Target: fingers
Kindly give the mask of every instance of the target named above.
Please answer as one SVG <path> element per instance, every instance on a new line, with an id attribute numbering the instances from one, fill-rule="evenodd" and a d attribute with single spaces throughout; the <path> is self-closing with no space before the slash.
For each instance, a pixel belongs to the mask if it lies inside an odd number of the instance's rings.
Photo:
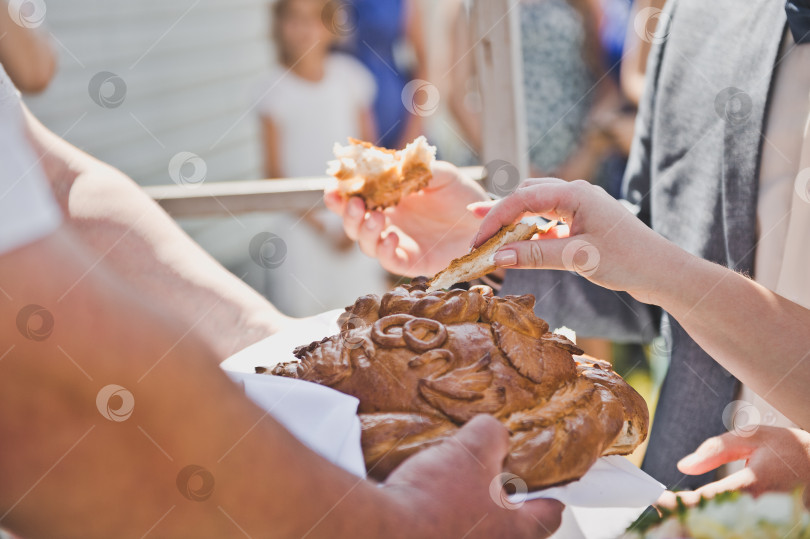
<path id="1" fill-rule="evenodd" d="M 521 268 L 567 269 L 565 265 L 563 255 L 565 248 L 572 240 L 567 238 L 561 239 L 548 239 L 530 240 L 508 244 L 499 250 L 494 257 L 495 265 L 500 267 Z"/>
<path id="2" fill-rule="evenodd" d="M 680 460 L 677 465 L 678 469 L 685 474 L 698 475 L 708 472 L 724 464 L 738 460 L 747 459 L 753 452 L 757 445 L 749 438 L 741 437 L 730 433 L 707 439 L 691 454 Z"/>
<path id="3" fill-rule="evenodd" d="M 685 506 L 693 506 L 699 504 L 701 497 L 709 499 L 723 492 L 734 490 L 750 491 L 756 482 L 756 477 L 754 471 L 750 468 L 744 468 L 744 469 L 734 473 L 720 480 L 708 484 L 694 491 L 680 491 L 676 493 L 671 491 L 665 491 L 656 502 L 656 506 L 673 510 L 677 507 L 677 499 L 678 497 Z"/>
<path id="4" fill-rule="evenodd" d="M 567 183 L 566 181 L 558 178 L 544 177 L 540 178 L 529 178 L 522 182 L 518 187 L 525 187 L 544 184 L 563 184 Z"/>
<path id="5" fill-rule="evenodd" d="M 552 499 L 538 499 L 527 502 L 518 510 L 527 515 L 537 523 L 538 527 L 542 533 L 541 537 L 548 537 L 558 529 L 561 523 L 563 510 L 565 506 L 559 501 Z"/>
<path id="6" fill-rule="evenodd" d="M 664 508 L 672 510 L 676 508 L 677 504 L 676 502 L 677 494 L 669 490 L 665 490 L 661 495 L 657 501 L 653 504 L 655 507 Z"/>
<path id="7" fill-rule="evenodd" d="M 410 259 L 406 250 L 401 248 L 399 235 L 393 231 L 393 227 L 389 227 L 385 215 L 380 211 L 367 212 L 363 200 L 358 197 L 353 197 L 347 200 L 335 189 L 325 191 L 324 198 L 325 203 L 330 210 L 343 216 L 343 223 L 346 234 L 350 239 L 357 242 L 360 248 L 366 255 L 379 259 L 380 263 L 388 270 L 403 275 L 408 274 L 408 267 Z"/>
<path id="8" fill-rule="evenodd" d="M 539 238 L 544 240 L 551 239 L 559 239 L 568 238 L 570 235 L 570 227 L 566 224 L 558 224 L 545 233 L 540 235 Z"/>
<path id="9" fill-rule="evenodd" d="M 327 208 L 337 214 L 343 216 L 347 200 L 340 194 L 339 190 L 336 188 L 327 188 L 324 192 L 324 202 Z"/>
<path id="10" fill-rule="evenodd" d="M 493 476 L 501 472 L 503 462 L 509 448 L 509 435 L 507 429 L 494 417 L 487 415 L 478 415 L 468 422 L 450 439 L 463 446 L 464 453 L 470 456 L 489 471 Z"/>
<path id="11" fill-rule="evenodd" d="M 473 242 L 473 246 L 478 246 L 495 234 L 502 226 L 509 225 L 526 213 L 538 214 L 551 219 L 570 220 L 577 211 L 578 202 L 573 192 L 580 188 L 578 182 L 553 182 L 547 181 L 520 187 L 511 195 L 498 202 L 485 217 Z"/>
<path id="12" fill-rule="evenodd" d="M 498 202 L 493 200 L 494 201 L 490 201 L 478 202 L 472 203 L 467 206 L 467 210 L 471 212 L 476 218 L 484 218 L 488 213 Z"/>
<path id="13" fill-rule="evenodd" d="M 356 240 L 364 253 L 369 256 L 375 258 L 377 257 L 377 249 L 378 245 L 381 241 L 381 235 L 386 225 L 386 218 L 381 212 L 375 211 L 368 214 L 362 224 L 357 230 Z"/>
<path id="14" fill-rule="evenodd" d="M 757 481 L 754 470 L 750 467 L 746 467 L 718 481 L 713 482 L 703 486 L 696 490 L 691 498 L 687 500 L 690 504 L 699 502 L 701 496 L 705 498 L 712 498 L 718 494 L 729 491 L 738 490 L 745 492 L 749 491 Z"/>
<path id="15" fill-rule="evenodd" d="M 680 498 L 683 503 L 688 506 L 693 506 L 698 504 L 701 498 L 710 499 L 723 492 L 738 490 L 743 491 L 750 491 L 757 481 L 754 471 L 747 467 L 722 479 L 708 484 L 694 491 L 684 491 L 673 494 L 671 507 L 675 506 L 674 497 Z"/>
<path id="16" fill-rule="evenodd" d="M 348 237 L 356 241 L 366 213 L 365 202 L 358 197 L 353 197 L 344 203 L 342 215 L 344 229 Z"/>
<path id="17" fill-rule="evenodd" d="M 476 202 L 468 205 L 467 208 L 476 218 L 483 218 L 488 214 L 491 208 L 495 206 L 498 202 L 497 200 L 489 200 L 491 201 Z M 519 187 L 524 187 L 543 184 L 564 183 L 566 181 L 555 178 L 531 178 L 524 181 Z"/>
<path id="18" fill-rule="evenodd" d="M 381 239 L 377 246 L 377 251 L 376 255 L 382 266 L 389 271 L 398 275 L 411 275 L 410 266 L 411 258 L 408 253 L 400 244 L 400 236 L 395 231 L 391 231 Z"/>

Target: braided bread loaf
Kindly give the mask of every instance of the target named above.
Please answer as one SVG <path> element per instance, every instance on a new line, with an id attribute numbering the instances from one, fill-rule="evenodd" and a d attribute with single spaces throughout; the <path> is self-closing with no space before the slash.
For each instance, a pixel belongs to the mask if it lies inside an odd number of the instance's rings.
<path id="1" fill-rule="evenodd" d="M 295 350 L 298 361 L 278 365 L 269 372 L 323 384 L 359 398 L 363 449 L 370 476 L 382 480 L 409 455 L 449 437 L 464 423 L 479 413 L 491 414 L 503 422 L 511 434 L 510 450 L 504 469 L 521 477 L 531 490 L 576 480 L 602 455 L 629 453 L 646 438 L 648 419 L 647 403 L 604 362 L 578 357 L 583 352 L 566 338 L 549 332 L 548 324 L 533 314 L 534 299 L 532 295 L 496 297 L 488 287 L 426 293 L 427 281 L 421 277 L 409 285 L 396 288 L 380 298 L 373 295 L 360 297 L 340 318 L 341 333 Z"/>

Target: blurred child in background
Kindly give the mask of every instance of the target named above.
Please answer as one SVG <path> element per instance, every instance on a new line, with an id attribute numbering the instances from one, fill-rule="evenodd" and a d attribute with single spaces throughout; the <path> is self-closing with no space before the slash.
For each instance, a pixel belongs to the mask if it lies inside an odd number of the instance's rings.
<path id="1" fill-rule="evenodd" d="M 345 143 L 348 136 L 375 141 L 374 122 L 371 109 L 376 92 L 375 80 L 365 67 L 351 56 L 331 51 L 336 37 L 324 22 L 338 15 L 339 6 L 335 1 L 317 0 L 278 0 L 273 6 L 272 32 L 278 60 L 266 82 L 258 108 L 261 119 L 265 157 L 264 175 L 271 178 L 323 175 L 326 161 L 332 158 L 332 148 L 335 142 Z"/>
<path id="2" fill-rule="evenodd" d="M 336 37 L 331 21 L 341 15 L 341 4 L 333 0 L 277 0 L 271 7 L 272 36 L 277 54 L 277 63 L 260 89 L 258 111 L 262 128 L 265 178 L 323 176 L 335 142 L 346 143 L 347 136 L 375 141 L 374 118 L 371 110 L 376 91 L 374 78 L 362 64 L 350 56 L 332 51 Z M 286 259 L 279 268 L 268 269 L 264 278 L 263 293 L 285 313 L 294 316 L 305 316 L 349 305 L 360 295 L 386 290 L 386 276 L 376 262 L 364 256 L 356 245 L 346 238 L 339 218 L 326 210 L 314 209 L 301 214 L 285 214 L 273 219 L 268 231 L 280 236 L 286 246 Z"/>

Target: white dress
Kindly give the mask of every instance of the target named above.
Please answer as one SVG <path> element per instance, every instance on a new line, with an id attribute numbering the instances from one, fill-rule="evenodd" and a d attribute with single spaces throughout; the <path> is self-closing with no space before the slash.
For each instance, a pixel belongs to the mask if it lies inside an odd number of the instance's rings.
<path id="1" fill-rule="evenodd" d="M 33 242 L 51 233 L 60 225 L 62 218 L 61 212 L 51 192 L 43 171 L 33 150 L 28 143 L 24 129 L 24 119 L 19 93 L 0 64 L 0 255 Z"/>
<path id="2" fill-rule="evenodd" d="M 344 54 L 331 54 L 326 61 L 323 78 L 316 82 L 303 79 L 282 67 L 275 67 L 259 89 L 258 115 L 271 119 L 279 132 L 281 166 L 285 177 L 323 176 L 335 142 L 345 143 L 348 136 L 360 137 L 359 112 L 371 106 L 376 90 L 373 77 L 359 62 Z M 258 288 L 282 311 L 293 316 L 306 316 L 352 304 L 358 296 L 370 293 L 382 293 L 387 289 L 386 275 L 377 261 L 364 256 L 355 245 L 339 250 L 336 239 L 343 237 L 341 219 L 327 210 L 319 209 L 275 216 L 266 225 L 266 230 L 280 237 L 286 247 L 286 259 L 277 267 L 267 269 L 263 276 L 263 282 L 251 283 Z M 321 230 L 310 224 L 313 219 L 321 224 Z"/>

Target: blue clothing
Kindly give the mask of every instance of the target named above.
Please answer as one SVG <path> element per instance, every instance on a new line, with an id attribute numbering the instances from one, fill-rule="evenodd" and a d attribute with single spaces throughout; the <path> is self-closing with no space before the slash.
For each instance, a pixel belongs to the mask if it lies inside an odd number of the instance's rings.
<path id="1" fill-rule="evenodd" d="M 405 0 L 347 0 L 347 4 L 356 9 L 356 29 L 341 48 L 364 64 L 373 75 L 377 85 L 377 93 L 373 106 L 379 145 L 391 148 L 397 147 L 410 114 L 403 104 L 402 99 L 403 89 L 410 79 L 410 74 L 397 65 L 395 58 L 395 48 L 404 37 L 405 25 Z"/>
<path id="2" fill-rule="evenodd" d="M 619 83 L 620 65 L 624 50 L 624 44 L 628 26 L 631 22 L 631 15 L 633 0 L 601 0 L 603 14 L 600 32 L 600 40 L 604 55 L 604 61 L 609 73 L 615 81 Z"/>

